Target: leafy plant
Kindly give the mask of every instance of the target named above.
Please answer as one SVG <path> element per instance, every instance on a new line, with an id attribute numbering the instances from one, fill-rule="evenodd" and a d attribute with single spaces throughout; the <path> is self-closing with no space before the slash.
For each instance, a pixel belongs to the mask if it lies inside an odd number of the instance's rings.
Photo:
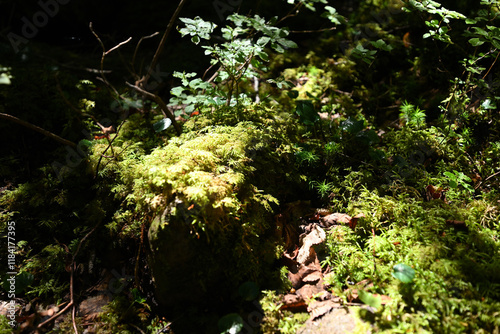
<path id="1" fill-rule="evenodd" d="M 321 198 L 327 198 L 331 193 L 334 188 L 334 184 L 331 182 L 327 182 L 327 180 L 324 180 L 320 182 L 318 181 L 312 181 L 310 182 L 310 186 L 314 188 L 319 194 Z"/>
<path id="2" fill-rule="evenodd" d="M 358 44 L 355 48 L 352 49 L 352 55 L 357 58 L 362 60 L 363 61 L 368 64 L 370 64 L 374 61 L 375 57 L 375 54 L 378 52 L 375 50 L 370 50 L 365 48 L 362 44 Z"/>
<path id="3" fill-rule="evenodd" d="M 404 9 L 408 11 L 415 10 L 422 12 L 426 12 L 432 15 L 437 15 L 440 19 L 433 19 L 425 21 L 426 25 L 430 28 L 429 32 L 424 34 L 423 37 L 427 38 L 431 37 L 435 39 L 449 44 L 453 43 L 448 33 L 451 29 L 449 25 L 451 19 L 457 19 L 464 20 L 467 18 L 462 14 L 445 8 L 438 2 L 431 0 L 418 1 L 414 0 L 405 0 L 406 7 Z"/>
<path id="4" fill-rule="evenodd" d="M 216 43 L 202 46 L 206 54 L 212 58 L 211 65 L 217 69 L 210 80 L 204 82 L 201 78 L 191 79 L 196 73 L 182 74 L 178 73 L 174 75 L 182 79 L 182 85 L 172 89 L 173 97 L 170 101 L 170 105 L 187 104 L 185 112 L 190 113 L 196 108 L 203 106 L 217 106 L 221 105 L 232 106 L 239 104 L 245 105 L 249 104 L 251 100 L 248 93 L 240 92 L 240 85 L 255 77 L 259 76 L 259 72 L 266 71 L 265 62 L 269 61 L 269 54 L 265 47 L 270 46 L 275 52 L 284 53 L 285 49 L 296 48 L 296 43 L 286 38 L 289 33 L 287 28 L 278 28 L 276 17 L 268 21 L 259 16 L 249 17 L 237 14 L 233 14 L 226 18 L 235 25 L 221 28 L 223 43 Z M 202 39 L 210 40 L 216 25 L 198 17 L 194 19 L 182 19 L 186 26 L 178 31 L 184 36 L 190 35 L 193 42 L 197 45 Z M 217 83 L 213 87 L 211 82 Z"/>
<path id="5" fill-rule="evenodd" d="M 474 191 L 474 188 L 468 183 L 472 182 L 471 178 L 466 175 L 462 172 L 459 172 L 455 170 L 454 169 L 453 173 L 445 171 L 444 174 L 449 180 L 449 185 L 450 187 L 455 189 L 461 186 L 467 190 L 470 193 Z"/>
<path id="6" fill-rule="evenodd" d="M 426 116 L 425 111 L 420 109 L 419 107 L 412 104 L 406 101 L 400 106 L 400 118 L 405 125 L 416 128 L 421 128 L 425 124 L 425 120 Z"/>

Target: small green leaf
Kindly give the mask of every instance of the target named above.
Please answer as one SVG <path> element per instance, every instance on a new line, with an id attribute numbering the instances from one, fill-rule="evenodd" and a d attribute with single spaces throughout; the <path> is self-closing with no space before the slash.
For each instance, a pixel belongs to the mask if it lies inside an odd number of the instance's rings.
<path id="1" fill-rule="evenodd" d="M 191 40 L 195 45 L 199 44 L 200 40 L 199 36 L 193 36 L 191 39 Z"/>
<path id="2" fill-rule="evenodd" d="M 484 29 L 477 27 L 473 27 L 473 28 L 477 34 L 487 37 L 489 36 L 489 33 L 484 30 Z"/>
<path id="3" fill-rule="evenodd" d="M 261 59 L 265 61 L 269 61 L 269 57 L 267 53 L 262 51 L 259 51 L 255 53 L 261 58 Z"/>
<path id="4" fill-rule="evenodd" d="M 168 128 L 172 123 L 171 119 L 165 118 L 153 124 L 153 128 L 157 133 L 162 131 Z"/>
<path id="5" fill-rule="evenodd" d="M 451 179 L 456 179 L 456 175 L 450 172 L 447 172 L 447 171 L 443 173 L 444 175 Z"/>
<path id="6" fill-rule="evenodd" d="M 475 47 L 484 44 L 484 41 L 483 41 L 478 38 L 473 38 L 469 40 L 469 43 L 473 46 Z"/>
<path id="7" fill-rule="evenodd" d="M 171 94 L 175 96 L 181 96 L 182 92 L 183 94 L 184 88 L 185 87 L 178 86 L 171 89 Z"/>
<path id="8" fill-rule="evenodd" d="M 11 81 L 9 77 L 6 73 L 1 73 L 0 76 L 0 84 L 4 84 L 9 85 L 11 84 Z"/>
<path id="9" fill-rule="evenodd" d="M 405 283 L 409 283 L 413 281 L 415 274 L 415 270 L 409 266 L 401 263 L 394 266 L 392 276 L 398 279 L 402 282 Z"/>
<path id="10" fill-rule="evenodd" d="M 296 112 L 299 116 L 300 118 L 300 122 L 306 125 L 312 125 L 317 122 L 320 118 L 311 100 L 297 100 L 296 103 L 297 103 Z"/>
<path id="11" fill-rule="evenodd" d="M 255 282 L 247 281 L 240 286 L 238 290 L 239 295 L 245 299 L 243 300 L 250 301 L 255 300 L 258 296 L 260 292 L 258 285 Z"/>
<path id="12" fill-rule="evenodd" d="M 491 41 L 492 44 L 495 48 L 500 49 L 500 42 L 495 38 L 494 37 Z"/>
<path id="13" fill-rule="evenodd" d="M 470 177 L 462 173 L 461 175 L 461 179 L 467 182 L 471 182 L 472 180 Z"/>
<path id="14" fill-rule="evenodd" d="M 386 51 L 390 51 L 394 48 L 392 46 L 387 44 L 384 40 L 380 39 L 376 41 L 372 41 L 371 44 L 375 47 L 382 50 Z"/>
<path id="15" fill-rule="evenodd" d="M 298 46 L 295 42 L 282 38 L 283 39 L 279 39 L 278 42 L 280 44 L 284 47 L 289 48 L 297 48 Z"/>
<path id="16" fill-rule="evenodd" d="M 85 139 L 81 139 L 83 140 L 80 140 L 78 146 L 81 146 L 85 148 L 92 146 L 93 142 L 89 140 Z"/>
<path id="17" fill-rule="evenodd" d="M 243 329 L 244 325 L 242 317 L 239 314 L 235 313 L 231 313 L 222 317 L 218 322 L 218 326 L 221 334 L 238 334 Z"/>
<path id="18" fill-rule="evenodd" d="M 265 47 L 270 40 L 271 40 L 271 38 L 266 36 L 262 36 L 264 37 L 260 37 L 257 41 L 257 45 L 262 46 L 260 47 Z"/>
<path id="19" fill-rule="evenodd" d="M 359 131 L 363 130 L 364 125 L 364 121 L 362 120 L 358 121 L 353 118 L 350 117 L 346 120 L 341 122 L 340 124 L 340 128 L 344 131 L 346 131 L 353 134 L 356 133 L 361 132 Z"/>
<path id="20" fill-rule="evenodd" d="M 377 309 L 381 306 L 382 301 L 381 298 L 363 290 L 359 290 L 358 293 L 359 299 L 365 304 Z"/>

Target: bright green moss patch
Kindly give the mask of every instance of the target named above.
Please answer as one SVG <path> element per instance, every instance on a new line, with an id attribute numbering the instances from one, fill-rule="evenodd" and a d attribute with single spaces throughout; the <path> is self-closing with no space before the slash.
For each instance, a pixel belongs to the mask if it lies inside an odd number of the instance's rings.
<path id="1" fill-rule="evenodd" d="M 153 150 L 150 154 L 136 157 L 127 156 L 113 168 L 123 183 L 113 188 L 116 195 L 124 199 L 122 211 L 116 213 L 114 224 L 123 225 L 122 233 L 138 233 L 144 223 L 149 230 L 148 237 L 150 250 L 148 257 L 157 290 L 157 298 L 164 305 L 169 306 L 197 301 L 208 293 L 226 295 L 229 286 L 237 286 L 243 279 L 263 282 L 272 275 L 270 267 L 277 258 L 276 247 L 281 241 L 275 237 L 275 230 L 271 223 L 274 209 L 279 203 L 276 196 L 287 190 L 290 185 L 279 180 L 294 173 L 293 165 L 287 166 L 279 163 L 288 156 L 291 149 L 286 137 L 277 136 L 283 129 L 277 131 L 249 122 L 242 122 L 235 126 L 212 126 L 171 139 L 166 145 Z M 274 163 L 275 168 L 264 168 Z M 279 182 L 283 182 L 280 189 Z"/>
<path id="2" fill-rule="evenodd" d="M 354 283 L 367 279 L 375 285 L 370 291 L 389 296 L 391 301 L 374 314 L 365 311 L 363 318 L 374 324 L 377 332 L 409 331 L 414 332 L 451 332 L 476 331 L 495 332 L 499 327 L 500 273 L 497 268 L 500 260 L 500 244 L 498 232 L 498 214 L 493 218 L 481 200 L 471 202 L 466 206 L 459 204 L 446 204 L 439 200 L 426 203 L 402 196 L 395 198 L 388 196 L 381 197 L 364 191 L 357 201 L 351 202 L 351 210 L 359 210 L 367 214 L 354 231 L 346 227 L 341 227 L 329 235 L 327 242 L 328 249 L 323 265 L 330 265 L 334 273 L 333 289 L 339 293 L 349 280 Z M 393 266 L 399 263 L 409 265 L 417 272 L 411 283 L 402 283 L 391 276 Z M 449 220 L 464 220 L 468 229 L 451 225 Z M 483 223 L 495 225 L 493 230 L 476 223 L 482 217 Z"/>

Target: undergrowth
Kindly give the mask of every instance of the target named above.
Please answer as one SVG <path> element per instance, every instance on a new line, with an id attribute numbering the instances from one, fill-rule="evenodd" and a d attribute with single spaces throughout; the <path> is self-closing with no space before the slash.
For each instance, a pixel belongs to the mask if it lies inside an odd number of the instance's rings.
<path id="1" fill-rule="evenodd" d="M 2 169 L 10 181 L 1 191 L 0 229 L 5 236 L 10 222 L 16 223 L 17 295 L 42 307 L 68 302 L 68 290 L 76 288 L 76 300 L 82 300 L 103 278 L 104 272 L 123 267 L 122 290 L 112 292 L 111 300 L 98 318 L 101 333 L 171 330 L 167 318 L 180 333 L 205 328 L 216 334 L 218 321 L 240 319 L 253 308 L 247 304 L 260 298 L 258 330 L 265 333 L 295 333 L 309 316 L 280 310 L 280 293 L 290 287 L 279 261 L 288 234 L 298 222 L 283 226 L 276 217 L 290 201 L 307 200 L 314 206 L 352 215 L 363 214 L 356 226 L 335 226 L 329 231 L 325 245 L 317 249 L 323 268 L 330 268 L 328 288 L 346 304 L 361 302 L 353 296 L 362 289 L 371 296 L 384 296 L 384 300 L 358 312 L 358 316 L 371 325 L 372 332 L 493 333 L 500 329 L 499 181 L 500 149 L 498 102 L 498 2 L 485 0 L 468 8 L 467 17 L 432 1 L 390 1 L 362 3 L 356 10 L 345 5 L 339 7 L 343 14 L 319 1 L 287 1 L 297 10 L 322 5 L 324 14 L 339 29 L 324 29 L 318 38 L 301 41 L 307 52 L 296 50 L 288 28 L 278 28 L 278 19 L 234 14 L 219 32 L 214 24 L 199 18 L 181 20 L 186 27 L 180 29 L 181 35 L 188 35 L 210 55 L 212 79 L 204 80 L 202 74 L 174 72 L 181 86 L 171 87 L 170 105 L 165 108 L 159 95 L 138 93 L 142 88 L 129 84 L 116 90 L 104 79 L 112 95 L 105 97 L 93 81 L 62 77 L 61 82 L 72 86 L 69 98 L 64 95 L 46 107 L 68 113 L 61 103 L 77 113 L 66 117 L 67 124 L 50 127 L 58 116 L 53 114 L 45 126 L 65 134 L 78 125 L 92 135 L 98 124 L 103 133 L 78 140 L 78 162 L 62 148 L 52 150 L 49 156 L 66 158 L 66 164 L 48 162 L 16 181 L 15 166 L 20 164 L 11 150 Z M 22 72 L 1 67 L 0 85 L 11 85 Z M 393 274 L 398 264 L 416 271 L 406 283 Z M 1 98 L 21 106 L 21 94 L 2 87 Z M 96 116 L 109 117 L 117 128 L 105 133 Z M 243 323 L 239 320 L 219 332 L 233 332 Z M 71 330 L 72 324 L 68 318 L 55 332 Z M 61 83 L 51 77 L 54 82 L 46 95 L 51 96 Z M 10 328 L 2 316 L 0 331 Z M 77 319 L 74 325 L 83 328 L 83 319 Z M 36 96 L 30 96 L 28 106 L 35 104 Z M 8 275 L 1 273 L 4 289 Z M 466 2 L 458 1 L 456 8 L 463 8 Z M 175 121 L 183 127 L 168 128 Z M 7 250 L 4 237 L 0 245 Z"/>

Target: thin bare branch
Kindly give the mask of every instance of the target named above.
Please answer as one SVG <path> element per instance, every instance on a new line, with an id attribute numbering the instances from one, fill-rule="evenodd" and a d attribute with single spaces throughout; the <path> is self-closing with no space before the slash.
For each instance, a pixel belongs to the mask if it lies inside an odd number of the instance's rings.
<path id="1" fill-rule="evenodd" d="M 141 37 L 136 46 L 131 63 L 134 74 L 136 73 L 135 68 L 135 62 L 139 47 L 143 40 L 148 39 L 149 39 L 158 35 L 159 33 L 160 32 L 156 32 L 148 36 L 145 36 Z"/>
<path id="2" fill-rule="evenodd" d="M 105 75 L 104 66 L 104 60 L 107 53 L 106 49 L 104 44 L 98 35 L 93 28 L 93 24 L 90 21 L 89 26 L 89 27 L 92 33 L 96 38 L 101 46 L 102 50 L 102 55 L 100 65 L 100 73 L 98 73 L 102 76 L 99 78 L 99 77 L 97 78 L 101 80 L 106 84 L 106 88 L 107 87 L 113 91 L 116 96 L 120 96 L 120 95 L 116 89 L 107 79 Z"/>
<path id="3" fill-rule="evenodd" d="M 42 128 L 20 119 L 14 116 L 8 114 L 2 113 L 0 113 L 0 118 L 6 119 L 14 122 L 30 129 L 38 132 L 60 143 L 73 147 L 73 148 L 77 148 L 76 144 L 70 141 L 56 135 Z"/>
<path id="4" fill-rule="evenodd" d="M 290 31 L 290 33 L 315 33 L 334 30 L 337 28 L 335 27 L 329 27 L 331 28 L 326 28 L 314 30 L 306 30 Z"/>
<path id="5" fill-rule="evenodd" d="M 106 55 L 117 49 L 122 46 L 126 44 L 132 40 L 132 37 L 129 37 L 128 39 L 120 43 L 109 50 L 105 52 Z"/>
<path id="6" fill-rule="evenodd" d="M 145 77 L 141 81 L 141 86 L 145 87 L 151 75 L 153 70 L 156 66 L 160 56 L 163 50 L 167 39 L 182 8 L 187 0 L 180 0 L 179 4 L 176 9 L 170 20 L 166 30 L 162 37 L 154 56 L 148 71 Z"/>

